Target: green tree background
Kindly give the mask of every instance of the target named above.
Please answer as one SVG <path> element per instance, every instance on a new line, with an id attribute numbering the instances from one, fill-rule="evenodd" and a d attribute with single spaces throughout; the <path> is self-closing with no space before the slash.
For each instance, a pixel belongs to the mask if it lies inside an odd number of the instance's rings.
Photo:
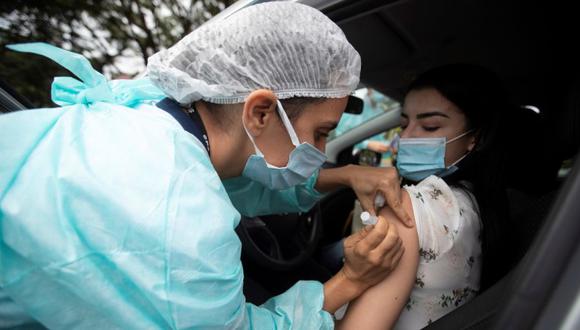
<path id="1" fill-rule="evenodd" d="M 144 68 L 148 57 L 161 49 L 169 47 L 204 22 L 234 2 L 235 0 L 92 0 L 85 1 L 71 0 L 9 0 L 0 2 L 0 80 L 3 86 L 8 86 L 24 97 L 34 107 L 55 106 L 50 100 L 50 85 L 54 76 L 71 74 L 53 62 L 40 56 L 29 54 L 22 54 L 8 50 L 5 45 L 13 43 L 40 41 L 82 54 L 88 58 L 96 70 L 102 72 L 110 78 L 129 78 L 137 74 L 140 68 Z"/>

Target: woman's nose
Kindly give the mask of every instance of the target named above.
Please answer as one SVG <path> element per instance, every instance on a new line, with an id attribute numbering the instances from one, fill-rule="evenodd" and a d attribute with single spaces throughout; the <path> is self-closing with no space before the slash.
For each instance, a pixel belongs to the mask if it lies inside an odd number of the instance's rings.
<path id="1" fill-rule="evenodd" d="M 311 143 L 316 148 L 320 151 L 324 153 L 325 153 L 325 150 L 327 142 L 326 139 L 324 139 L 320 141 L 315 141 Z"/>
<path id="2" fill-rule="evenodd" d="M 399 137 L 402 138 L 407 138 L 411 137 L 411 125 L 409 124 L 406 128 L 399 133 Z"/>

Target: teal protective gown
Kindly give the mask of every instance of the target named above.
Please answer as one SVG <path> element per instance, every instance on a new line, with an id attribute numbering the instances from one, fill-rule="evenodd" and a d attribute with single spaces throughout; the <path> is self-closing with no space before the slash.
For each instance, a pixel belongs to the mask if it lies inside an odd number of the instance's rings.
<path id="1" fill-rule="evenodd" d="M 240 212 L 252 215 L 309 209 L 320 196 L 313 188 L 316 175 L 304 184 L 288 190 L 275 192 L 245 178 L 236 178 L 223 183 L 216 173 L 204 148 L 167 113 L 152 105 L 165 96 L 146 79 L 108 82 L 82 57 L 45 44 L 25 44 L 12 48 L 45 55 L 60 63 L 81 79 L 56 78 L 52 92 L 53 100 L 62 107 L 22 111 L 0 116 L 0 327 L 21 325 L 33 318 L 50 328 L 61 329 L 289 329 L 333 328 L 332 316 L 323 310 L 323 285 L 313 281 L 300 281 L 286 292 L 259 306 L 246 303 L 242 292 L 243 272 L 240 260 L 241 244 L 234 231 L 240 220 Z"/>

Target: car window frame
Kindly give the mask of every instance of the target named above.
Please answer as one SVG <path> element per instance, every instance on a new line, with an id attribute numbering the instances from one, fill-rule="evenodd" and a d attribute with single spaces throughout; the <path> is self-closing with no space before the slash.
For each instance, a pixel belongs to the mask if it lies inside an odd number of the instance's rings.
<path id="1" fill-rule="evenodd" d="M 336 164 L 338 156 L 341 152 L 375 135 L 400 126 L 400 121 L 401 107 L 398 107 L 379 115 L 368 121 L 344 133 L 327 143 L 326 148 L 327 162 L 334 164 Z"/>

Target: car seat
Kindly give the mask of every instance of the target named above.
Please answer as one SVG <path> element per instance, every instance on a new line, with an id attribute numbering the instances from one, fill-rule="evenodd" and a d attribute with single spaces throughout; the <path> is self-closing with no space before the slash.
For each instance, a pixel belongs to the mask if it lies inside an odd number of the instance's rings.
<path id="1" fill-rule="evenodd" d="M 512 147 L 523 143 L 523 149 L 512 149 L 510 156 L 514 163 L 519 164 L 521 171 L 517 171 L 518 166 L 509 167 L 508 194 L 514 227 L 512 247 L 515 267 L 498 282 L 469 302 L 424 328 L 429 330 L 444 329 L 492 329 L 504 307 L 503 302 L 507 301 L 521 276 L 521 269 L 526 267 L 525 259 L 530 257 L 529 252 L 533 242 L 538 239 L 540 230 L 550 226 L 545 222 L 560 190 L 557 170 L 564 159 L 577 158 L 580 147 L 580 80 L 575 80 L 561 99 L 562 106 L 553 117 L 551 123 L 540 116 L 535 116 L 530 113 L 521 112 L 518 120 L 526 129 L 523 134 L 516 136 L 509 142 Z M 550 151 L 543 165 L 531 156 L 536 153 L 530 152 L 534 148 Z M 545 141 L 531 148 L 525 142 L 538 140 L 538 133 L 546 134 L 539 141 Z"/>
<path id="2" fill-rule="evenodd" d="M 522 138 L 531 141 L 538 141 L 538 134 L 541 141 L 530 148 L 528 143 L 521 148 L 532 157 L 524 157 L 521 150 L 511 154 L 521 158 L 525 162 L 514 160 L 521 168 L 519 172 L 514 168 L 513 179 L 508 190 L 511 218 L 515 232 L 515 239 L 513 243 L 514 262 L 517 263 L 525 254 L 543 223 L 549 211 L 560 188 L 563 179 L 557 175 L 564 160 L 575 158 L 580 146 L 580 79 L 572 82 L 557 103 L 550 119 L 541 118 L 532 119 L 528 116 L 524 121 L 524 125 L 531 125 L 526 129 L 527 135 Z M 540 148 L 540 154 L 545 155 L 541 160 L 537 159 L 538 152 L 532 152 L 531 148 Z"/>

